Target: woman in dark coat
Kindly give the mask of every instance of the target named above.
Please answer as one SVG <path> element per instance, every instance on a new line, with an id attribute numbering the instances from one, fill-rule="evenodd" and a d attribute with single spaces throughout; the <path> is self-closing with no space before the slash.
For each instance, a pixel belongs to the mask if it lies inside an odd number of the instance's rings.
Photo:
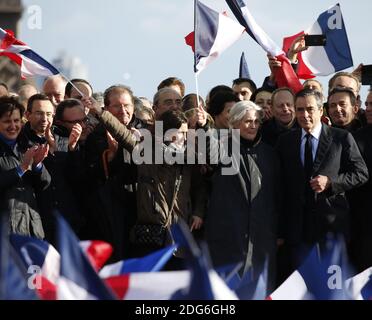
<path id="1" fill-rule="evenodd" d="M 277 231 L 277 224 L 279 209 L 279 161 L 273 148 L 261 141 L 259 130 L 263 117 L 262 109 L 250 101 L 243 101 L 238 103 L 231 109 L 229 122 L 232 129 L 240 129 L 239 137 L 234 138 L 234 134 L 229 139 L 229 145 L 234 141 L 239 145 L 237 154 L 232 153 L 232 157 L 239 166 L 238 173 L 231 175 L 223 175 L 223 165 L 219 166 L 212 179 L 212 190 L 206 224 L 206 236 L 214 266 L 219 266 L 242 262 L 241 274 L 245 274 L 251 267 L 255 278 L 262 272 L 266 258 L 268 258 L 269 268 L 269 282 L 273 284 L 274 276 Z"/>
<path id="2" fill-rule="evenodd" d="M 4 214 L 8 217 L 9 221 L 10 232 L 40 238 L 44 238 L 44 232 L 41 219 L 38 210 L 36 202 L 35 194 L 47 188 L 51 180 L 50 175 L 44 167 L 42 163 L 48 153 L 48 145 L 36 145 L 26 150 L 22 150 L 18 143 L 22 125 L 22 118 L 24 110 L 23 106 L 14 98 L 2 97 L 0 100 L 0 215 Z"/>

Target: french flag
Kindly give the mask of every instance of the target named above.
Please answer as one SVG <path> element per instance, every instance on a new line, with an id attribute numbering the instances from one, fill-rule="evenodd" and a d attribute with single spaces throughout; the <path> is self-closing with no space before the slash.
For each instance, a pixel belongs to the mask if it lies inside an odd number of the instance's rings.
<path id="1" fill-rule="evenodd" d="M 173 245 L 155 252 L 147 256 L 140 258 L 130 259 L 122 261 L 106 266 L 101 270 L 99 274 L 101 278 L 108 278 L 125 274 L 133 273 L 146 272 L 155 272 L 160 271 L 169 260 L 172 256 L 177 247 L 176 245 Z"/>
<path id="2" fill-rule="evenodd" d="M 36 266 L 40 267 L 41 271 L 41 275 L 50 281 L 51 283 L 56 284 L 57 280 L 59 276 L 60 268 L 60 255 L 53 246 L 46 242 L 42 240 L 30 237 L 20 235 L 12 234 L 10 237 L 10 241 L 12 245 L 21 258 L 27 268 L 31 266 Z"/>
<path id="3" fill-rule="evenodd" d="M 351 272 L 351 268 L 348 262 L 345 246 L 342 240 L 329 241 L 326 250 L 320 258 L 318 246 L 314 247 L 302 265 L 295 271 L 269 296 L 268 300 L 347 300 L 351 299 L 350 291 L 346 281 Z"/>
<path id="4" fill-rule="evenodd" d="M 267 53 L 276 58 L 282 63 L 282 67 L 277 69 L 275 76 L 278 87 L 290 87 L 296 92 L 300 91 L 303 87 L 292 67 L 290 62 L 283 51 L 265 32 L 257 23 L 243 0 L 226 0 L 226 2 L 237 19 L 254 41 L 258 43 Z"/>
<path id="5" fill-rule="evenodd" d="M 62 300 L 110 300 L 115 299 L 114 295 L 111 291 L 100 278 L 90 263 L 87 257 L 80 246 L 76 236 L 66 222 L 60 215 L 56 215 L 57 222 L 58 248 L 61 258 L 60 275 L 57 282 L 57 299 Z"/>
<path id="6" fill-rule="evenodd" d="M 346 29 L 343 18 L 340 5 L 337 4 L 321 14 L 313 25 L 309 29 L 294 36 L 290 37 L 284 39 L 284 49 L 288 49 L 295 38 L 302 34 L 317 35 L 322 34 L 326 36 L 327 41 L 325 46 L 311 46 L 300 54 L 298 58 L 298 67 L 297 72 L 299 77 L 305 79 L 313 78 L 315 76 L 326 76 L 353 66 L 353 61 L 348 39 Z"/>
<path id="7" fill-rule="evenodd" d="M 21 68 L 21 74 L 23 78 L 36 75 L 45 76 L 49 76 L 56 75 L 60 73 L 57 69 L 31 49 L 31 48 L 24 43 L 19 40 L 15 38 L 13 32 L 0 28 L 0 56 L 6 56 L 13 61 L 18 64 Z"/>
<path id="8" fill-rule="evenodd" d="M 0 214 L 0 300 L 38 300 L 38 295 L 30 288 L 29 283 L 30 274 L 28 274 L 12 246 L 10 244 L 8 236 L 8 222 L 4 214 Z"/>
<path id="9" fill-rule="evenodd" d="M 194 31 L 185 37 L 186 43 L 191 46 L 194 52 L 194 71 L 198 74 L 203 70 L 213 61 L 221 55 L 221 53 L 229 47 L 241 37 L 245 28 L 228 17 L 225 14 L 219 13 L 213 10 L 199 1 L 195 0 L 195 22 Z"/>

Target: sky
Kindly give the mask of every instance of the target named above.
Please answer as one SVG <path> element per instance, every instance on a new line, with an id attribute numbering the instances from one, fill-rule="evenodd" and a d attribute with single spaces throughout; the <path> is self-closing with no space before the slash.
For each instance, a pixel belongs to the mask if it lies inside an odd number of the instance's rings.
<path id="1" fill-rule="evenodd" d="M 19 38 L 50 62 L 62 51 L 70 55 L 78 57 L 88 69 L 88 79 L 96 91 L 103 91 L 111 85 L 120 83 L 130 86 L 137 96 L 145 96 L 152 99 L 158 84 L 164 79 L 171 76 L 179 77 L 186 84 L 186 93 L 195 92 L 195 79 L 193 69 L 193 54 L 190 47 L 185 45 L 184 37 L 193 30 L 194 17 L 193 0 L 68 0 L 62 1 L 52 0 L 23 0 L 24 12 L 21 22 Z M 322 12 L 337 3 L 336 0 L 312 0 L 308 1 L 288 0 L 277 1 L 269 0 L 245 0 L 257 22 L 278 45 L 282 45 L 282 38 L 306 29 L 311 26 Z M 221 84 L 231 85 L 233 79 L 237 78 L 241 53 L 244 51 L 251 76 L 259 87 L 269 72 L 266 53 L 246 33 L 239 40 L 199 75 L 199 91 L 204 97 L 213 86 Z M 355 67 L 360 63 L 372 64 L 372 40 L 367 36 L 372 6 L 371 0 L 339 0 L 349 39 Z M 235 19 L 224 0 L 202 0 L 203 3 L 220 12 L 226 11 L 231 18 Z M 36 5 L 41 14 L 40 25 L 35 24 L 35 9 Z M 326 88 L 329 77 L 318 77 Z M 364 100 L 368 88 L 364 87 L 361 94 Z"/>

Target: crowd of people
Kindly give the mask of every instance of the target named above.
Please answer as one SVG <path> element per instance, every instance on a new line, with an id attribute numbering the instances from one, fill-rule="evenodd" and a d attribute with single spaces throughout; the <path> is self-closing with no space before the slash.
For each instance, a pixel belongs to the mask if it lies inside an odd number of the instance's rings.
<path id="1" fill-rule="evenodd" d="M 206 241 L 215 267 L 241 262 L 240 275 L 250 270 L 258 277 L 268 260 L 271 290 L 280 284 L 303 260 L 314 245 L 318 245 L 321 253 L 330 235 L 342 235 L 346 242 L 349 255 L 356 272 L 372 266 L 372 208 L 368 199 L 372 192 L 370 173 L 372 169 L 372 91 L 367 95 L 363 109 L 358 69 L 353 73 L 339 72 L 330 80 L 327 93 L 316 79 L 305 81 L 300 92 L 295 93 L 289 88 L 277 88 L 273 74 L 258 88 L 251 79 L 241 78 L 234 80 L 231 86 L 221 85 L 212 88 L 205 100 L 195 94 L 185 94 L 185 86 L 179 78 L 171 77 L 161 82 L 152 100 L 136 95 L 126 85 L 112 85 L 103 94 L 96 93 L 88 81 L 76 78 L 67 83 L 60 75 L 46 78 L 40 93 L 32 85 L 23 85 L 15 95 L 9 92 L 5 83 L 0 86 L 0 211 L 8 217 L 10 232 L 40 238 L 54 245 L 56 236 L 54 212 L 61 214 L 81 240 L 105 240 L 114 247 L 112 262 L 144 255 L 172 243 L 171 226 L 181 219 L 185 221 L 198 241 Z M 182 268 L 183 252 L 179 249 L 166 268 Z M 191 128 L 206 134 L 205 149 L 200 137 L 193 135 Z M 233 174 L 223 173 L 234 161 L 238 170 Z M 281 66 L 270 56 L 269 63 L 272 70 Z M 181 159 L 186 161 L 158 161 L 159 149 L 162 158 Z M 141 163 L 137 160 L 149 152 L 151 161 Z M 237 154 L 229 147 L 235 143 L 238 147 Z M 156 127 L 160 122 L 163 129 L 160 134 Z M 152 143 L 143 144 L 146 139 Z"/>

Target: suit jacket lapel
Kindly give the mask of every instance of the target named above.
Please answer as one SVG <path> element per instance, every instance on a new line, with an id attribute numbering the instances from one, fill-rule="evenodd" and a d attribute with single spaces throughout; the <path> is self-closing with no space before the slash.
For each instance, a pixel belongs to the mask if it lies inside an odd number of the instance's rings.
<path id="1" fill-rule="evenodd" d="M 317 151 L 316 156 L 314 161 L 313 172 L 314 173 L 316 173 L 319 169 L 328 152 L 333 140 L 330 130 L 326 125 L 322 124 L 322 129 L 320 137 Z"/>

